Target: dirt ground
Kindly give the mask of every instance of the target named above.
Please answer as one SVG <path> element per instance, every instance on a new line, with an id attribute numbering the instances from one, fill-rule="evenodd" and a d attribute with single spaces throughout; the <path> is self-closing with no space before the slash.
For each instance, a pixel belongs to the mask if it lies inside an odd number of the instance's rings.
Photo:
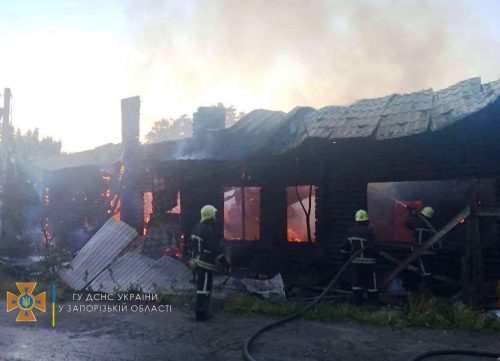
<path id="1" fill-rule="evenodd" d="M 272 319 L 257 316 L 247 317 L 221 312 L 205 323 L 199 323 L 194 320 L 188 307 L 173 308 L 171 313 L 57 313 L 56 328 L 52 329 L 50 323 L 50 309 L 44 314 L 37 312 L 38 323 L 15 323 L 16 312 L 0 312 L 0 360 L 18 361 L 23 360 L 67 360 L 71 361 L 96 360 L 122 361 L 141 360 L 195 360 L 242 360 L 241 345 L 251 332 Z M 420 352 L 446 348 L 462 348 L 492 351 L 500 351 L 500 333 L 478 333 L 411 328 L 395 329 L 389 327 L 364 325 L 353 323 L 327 323 L 303 321 L 294 321 L 270 332 L 259 338 L 254 348 L 254 356 L 259 360 L 276 361 L 299 360 L 303 361 L 338 360 L 407 361 Z M 438 358 L 440 360 L 473 360 L 473 358 Z M 0 306 L 5 311 L 5 301 Z"/>

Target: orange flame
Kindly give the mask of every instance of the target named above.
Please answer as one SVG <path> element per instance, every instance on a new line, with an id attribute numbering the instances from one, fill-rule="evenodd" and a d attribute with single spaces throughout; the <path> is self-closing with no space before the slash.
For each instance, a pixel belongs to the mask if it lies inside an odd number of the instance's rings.
<path id="1" fill-rule="evenodd" d="M 148 229 L 148 225 L 151 219 L 151 216 L 153 212 L 153 193 L 151 192 L 144 192 L 143 203 L 144 201 L 144 206 L 143 223 L 144 221 L 143 234 L 144 236 L 147 235 Z"/>
<path id="2" fill-rule="evenodd" d="M 288 227 L 287 232 L 287 236 L 288 242 L 294 242 L 299 243 L 308 242 L 307 237 L 306 235 L 301 235 L 293 229 L 290 227 Z"/>

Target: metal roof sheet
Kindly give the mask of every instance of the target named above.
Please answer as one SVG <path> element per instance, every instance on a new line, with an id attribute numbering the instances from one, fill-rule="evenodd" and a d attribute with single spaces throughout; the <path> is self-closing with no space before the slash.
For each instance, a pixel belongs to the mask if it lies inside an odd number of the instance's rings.
<path id="1" fill-rule="evenodd" d="M 315 112 L 315 109 L 310 107 L 296 107 L 283 118 L 281 127 L 273 136 L 269 143 L 265 148 L 270 149 L 275 152 L 279 152 L 283 148 L 292 148 L 298 146 L 305 139 L 311 135 L 309 125 L 305 122 L 305 118 L 310 114 Z"/>
<path id="2" fill-rule="evenodd" d="M 59 270 L 58 274 L 64 282 L 73 289 L 77 290 L 81 290 L 92 281 L 107 267 L 112 263 L 115 259 L 125 248 L 129 244 L 138 236 L 137 231 L 123 222 L 110 218 L 88 242 L 80 251 L 70 264 L 69 268 Z"/>
<path id="3" fill-rule="evenodd" d="M 147 272 L 141 274 L 136 281 L 144 292 L 149 293 L 154 293 L 173 294 L 194 289 L 194 285 L 190 282 L 192 278 L 192 271 L 184 264 L 178 260 L 168 256 L 164 256 L 154 262 Z"/>
<path id="4" fill-rule="evenodd" d="M 287 114 L 283 112 L 258 109 L 247 114 L 231 127 L 217 132 L 216 137 L 213 143 L 214 147 L 213 151 L 215 159 L 241 159 L 249 155 L 257 153 L 272 144 L 274 136 L 287 121 Z"/>
<path id="5" fill-rule="evenodd" d="M 500 94 L 498 87 L 498 81 L 482 86 L 480 78 L 473 78 L 458 83 L 448 88 L 436 92 L 433 101 L 433 106 L 431 110 L 431 130 L 436 131 L 452 124 L 461 119 L 482 109 L 499 98 Z"/>
<path id="6" fill-rule="evenodd" d="M 154 262 L 154 260 L 136 253 L 129 253 L 120 257 L 114 262 L 103 272 L 98 275 L 90 285 L 93 290 L 108 293 L 112 293 L 120 291 L 137 290 L 138 288 L 137 278 L 149 270 L 149 269 Z"/>
<path id="7" fill-rule="evenodd" d="M 135 253 L 127 253 L 119 258 L 114 262 L 91 283 L 92 290 L 108 293 L 133 291 L 131 290 L 141 291 L 147 293 L 155 293 L 172 294 L 194 289 L 194 285 L 190 282 L 192 275 L 191 271 L 180 261 L 170 257 L 165 256 L 157 260 L 152 259 L 143 255 Z"/>
<path id="8" fill-rule="evenodd" d="M 307 128 L 310 137 L 315 137 L 333 139 L 372 137 L 381 140 L 408 136 L 441 129 L 483 109 L 500 98 L 500 80 L 485 84 L 481 84 L 480 78 L 473 78 L 458 83 L 445 89 L 436 92 L 431 89 L 424 90 L 408 94 L 394 94 L 380 98 L 359 100 L 348 106 L 332 106 L 323 108 L 307 114 L 302 121 Z M 281 134 L 281 138 L 287 137 L 294 138 L 281 142 L 281 153 L 302 142 L 306 136 L 290 131 L 285 134 Z"/>

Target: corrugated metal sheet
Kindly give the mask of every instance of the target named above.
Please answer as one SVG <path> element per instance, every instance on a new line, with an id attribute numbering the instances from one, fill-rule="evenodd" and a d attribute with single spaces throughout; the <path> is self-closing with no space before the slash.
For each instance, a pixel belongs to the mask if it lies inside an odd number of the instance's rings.
<path id="1" fill-rule="evenodd" d="M 138 284 L 136 281 L 143 273 L 147 272 L 154 262 L 154 260 L 136 253 L 129 253 L 120 257 L 95 279 L 90 285 L 92 290 L 109 293 L 134 289 L 138 289 Z"/>
<path id="2" fill-rule="evenodd" d="M 192 277 L 192 274 L 188 267 L 180 261 L 168 256 L 164 256 L 156 261 L 149 269 L 148 272 L 143 273 L 137 280 L 137 282 L 142 288 L 143 292 L 152 293 L 158 292 L 166 294 L 171 294 L 194 289 L 194 285 L 190 281 Z"/>
<path id="3" fill-rule="evenodd" d="M 191 290 L 195 287 L 190 281 L 191 277 L 191 272 L 182 262 L 167 256 L 161 258 L 157 260 L 138 254 L 128 253 L 119 258 L 93 281 L 91 285 L 92 290 L 101 292 L 110 293 L 121 291 L 140 290 L 146 293 L 156 293 L 171 294 Z"/>
<path id="4" fill-rule="evenodd" d="M 70 268 L 60 270 L 58 273 L 62 280 L 73 289 L 77 290 L 81 290 L 94 279 L 101 272 L 114 261 L 117 256 L 124 250 L 126 246 L 132 242 L 138 235 L 136 231 L 125 223 L 110 218 L 89 241 L 80 251 L 70 264 Z"/>

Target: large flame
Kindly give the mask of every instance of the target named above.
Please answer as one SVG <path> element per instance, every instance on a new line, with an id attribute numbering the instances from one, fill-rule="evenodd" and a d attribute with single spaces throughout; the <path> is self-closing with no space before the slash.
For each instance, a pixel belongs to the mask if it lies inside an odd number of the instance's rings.
<path id="1" fill-rule="evenodd" d="M 121 201 L 119 196 L 113 193 L 111 187 L 111 183 L 113 179 L 112 171 L 101 169 L 101 179 L 104 185 L 104 190 L 101 195 L 108 200 L 109 204 L 109 209 L 108 207 L 107 213 L 115 219 L 120 221 L 121 217 Z M 119 180 L 121 178 L 123 166 L 120 170 L 120 174 L 118 176 Z"/>

